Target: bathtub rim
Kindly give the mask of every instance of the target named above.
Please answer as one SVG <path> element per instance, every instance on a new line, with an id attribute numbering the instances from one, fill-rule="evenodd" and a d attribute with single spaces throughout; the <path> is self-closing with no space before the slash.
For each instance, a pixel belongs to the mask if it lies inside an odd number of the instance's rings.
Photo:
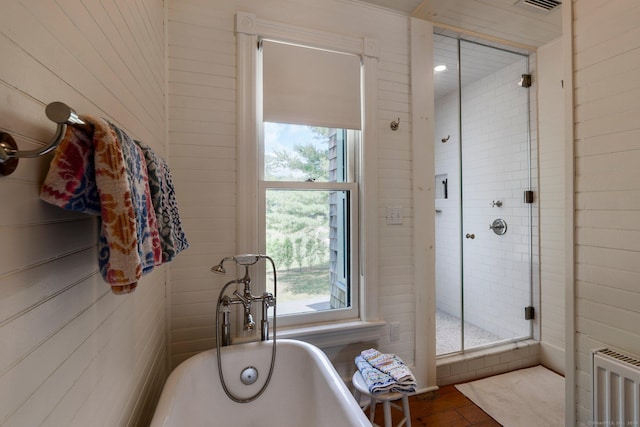
<path id="1" fill-rule="evenodd" d="M 336 396 L 338 404 L 343 408 L 345 412 L 354 415 L 353 422 L 357 422 L 353 427 L 368 427 L 372 426 L 359 404 L 326 355 L 321 349 L 312 344 L 300 340 L 283 338 L 277 340 L 276 362 L 281 350 L 280 346 L 291 346 L 304 349 L 317 364 L 319 369 L 323 372 L 331 390 Z M 176 392 L 185 371 L 200 359 L 210 357 L 216 358 L 216 347 L 196 354 L 183 361 L 171 371 L 163 386 L 161 394 L 154 411 L 150 427 L 164 426 L 172 411 L 173 403 L 172 399 Z M 236 352 L 245 351 L 248 347 L 253 348 L 266 345 L 270 346 L 274 341 L 270 340 L 265 342 L 256 341 L 224 347 L 222 350 L 226 352 Z"/>

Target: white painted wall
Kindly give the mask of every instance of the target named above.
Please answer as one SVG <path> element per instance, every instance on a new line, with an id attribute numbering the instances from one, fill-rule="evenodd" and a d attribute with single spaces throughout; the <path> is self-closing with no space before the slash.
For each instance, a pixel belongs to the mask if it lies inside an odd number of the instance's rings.
<path id="1" fill-rule="evenodd" d="M 22 160 L 15 174 L 0 179 L 0 332 L 0 424 L 21 426 L 42 425 L 143 425 L 149 418 L 165 376 L 165 275 L 162 267 L 141 280 L 134 294 L 115 297 L 98 272 L 96 249 L 97 219 L 86 215 L 70 213 L 39 201 L 39 189 L 49 164 L 50 157 Z M 0 130 L 12 133 L 21 149 L 33 149 L 47 143 L 56 128 L 43 114 L 46 103 L 63 100 L 79 112 L 106 117 L 165 156 L 165 79 L 163 2 L 96 1 L 92 2 L 27 2 L 4 0 L 0 11 L 0 99 Z"/>
<path id="2" fill-rule="evenodd" d="M 640 83 L 636 77 L 640 68 L 640 6 L 633 0 L 610 2 L 588 1 L 573 2 L 575 114 L 575 268 L 576 382 L 577 418 L 579 425 L 590 425 L 591 395 L 590 349 L 604 346 L 640 357 L 640 247 L 638 240 L 640 233 L 640 148 L 638 141 L 640 134 L 639 105 Z"/>
<path id="3" fill-rule="evenodd" d="M 380 317 L 389 322 L 400 322 L 400 341 L 390 342 L 388 328 L 382 330 L 378 342 L 360 342 L 357 334 L 350 338 L 354 345 L 325 348 L 343 376 L 349 378 L 354 368 L 353 356 L 365 346 L 376 345 L 383 351 L 398 353 L 408 364 L 414 361 L 414 290 L 412 236 L 412 179 L 410 94 L 409 17 L 361 4 L 333 0 L 320 2 L 308 0 L 294 2 L 281 0 L 258 2 L 248 0 L 184 1 L 169 3 L 169 58 L 170 154 L 178 194 L 186 195 L 181 199 L 181 215 L 193 236 L 190 250 L 177 260 L 171 271 L 171 362 L 174 366 L 185 358 L 214 345 L 214 315 L 216 298 L 221 287 L 228 278 L 211 275 L 209 268 L 225 256 L 235 254 L 238 224 L 236 170 L 242 171 L 243 161 L 236 154 L 236 98 L 239 88 L 236 84 L 236 41 L 234 32 L 235 12 L 240 11 L 256 14 L 261 19 L 355 37 L 370 37 L 380 41 L 377 121 L 378 139 L 378 204 L 377 215 L 379 238 L 379 309 Z M 403 206 L 404 224 L 389 226 L 385 223 L 386 206 Z M 389 123 L 399 117 L 401 125 L 397 132 L 390 131 Z"/>
<path id="4" fill-rule="evenodd" d="M 540 291 L 541 298 L 540 313 L 541 322 L 540 345 L 541 364 L 564 374 L 565 340 L 564 318 L 565 314 L 565 271 L 564 256 L 567 246 L 565 239 L 565 189 L 563 101 L 563 63 L 556 59 L 562 56 L 562 40 L 558 39 L 538 49 L 538 67 L 535 76 L 538 87 L 538 110 L 540 186 L 539 196 L 540 214 L 540 254 L 541 276 Z"/>

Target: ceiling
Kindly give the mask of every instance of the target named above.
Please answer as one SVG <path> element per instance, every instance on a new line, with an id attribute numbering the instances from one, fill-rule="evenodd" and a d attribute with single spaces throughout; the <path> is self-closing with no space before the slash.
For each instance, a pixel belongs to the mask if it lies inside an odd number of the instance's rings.
<path id="1" fill-rule="evenodd" d="M 501 49 L 496 49 L 487 45 L 464 41 L 460 41 L 460 47 L 457 39 L 434 33 L 433 46 L 434 65 L 445 65 L 447 70 L 439 72 L 434 72 L 434 95 L 437 99 L 453 91 L 457 91 L 459 86 L 463 88 L 468 84 L 482 79 L 517 62 L 519 65 L 515 66 L 514 71 L 518 70 L 513 77 L 513 85 L 517 83 L 522 74 L 529 73 L 527 66 L 527 55 Z"/>
<path id="2" fill-rule="evenodd" d="M 561 35 L 561 6 L 548 12 L 516 0 L 361 0 L 367 3 L 387 8 L 411 16 L 433 22 L 436 27 L 447 29 L 455 29 L 472 36 L 481 36 L 488 39 L 499 40 L 511 45 L 517 46 L 528 50 L 532 50 L 545 44 Z M 547 2 L 553 0 L 541 0 Z"/>
<path id="3" fill-rule="evenodd" d="M 533 52 L 539 47 L 561 36 L 562 32 L 561 5 L 548 11 L 522 2 L 554 2 L 552 0 L 362 0 L 361 1 L 434 23 L 434 65 L 446 64 L 449 70 L 435 74 L 435 99 L 458 88 L 458 49 L 456 39 L 459 38 L 500 48 L 527 55 Z M 482 46 L 468 45 L 462 49 L 466 50 L 461 70 L 462 87 L 469 81 L 476 81 L 518 60 L 522 60 L 522 56 L 504 50 L 492 49 Z"/>

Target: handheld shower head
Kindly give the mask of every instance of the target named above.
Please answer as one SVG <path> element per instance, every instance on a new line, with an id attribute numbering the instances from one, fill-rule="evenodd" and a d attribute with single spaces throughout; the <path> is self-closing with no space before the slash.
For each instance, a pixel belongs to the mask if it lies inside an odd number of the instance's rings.
<path id="1" fill-rule="evenodd" d="M 223 264 L 224 260 L 218 264 L 212 267 L 210 270 L 211 271 L 218 274 L 226 274 L 226 270 L 224 269 Z"/>
<path id="2" fill-rule="evenodd" d="M 211 268 L 211 271 L 218 274 L 226 274 L 226 270 L 223 266 L 225 261 L 233 260 L 236 264 L 244 266 L 249 266 L 257 263 L 260 259 L 264 259 L 269 258 L 265 255 L 257 254 L 242 254 L 240 255 L 236 255 L 231 257 L 227 257 L 223 258 L 221 262 Z"/>

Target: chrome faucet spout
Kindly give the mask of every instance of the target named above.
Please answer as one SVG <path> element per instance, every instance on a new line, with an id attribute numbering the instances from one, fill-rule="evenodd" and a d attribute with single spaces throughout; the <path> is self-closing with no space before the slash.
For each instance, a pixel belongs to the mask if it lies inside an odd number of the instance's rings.
<path id="1" fill-rule="evenodd" d="M 256 325 L 253 319 L 252 310 L 251 306 L 253 301 L 258 298 L 253 297 L 250 293 L 245 290 L 245 294 L 243 296 L 239 291 L 235 290 L 233 294 L 238 300 L 239 303 L 243 304 L 244 310 L 244 318 L 243 331 L 253 331 Z"/>
<path id="2" fill-rule="evenodd" d="M 253 317 L 251 313 L 250 309 L 245 308 L 243 330 L 248 331 L 252 331 L 254 330 L 256 325 L 254 321 L 253 322 Z"/>

